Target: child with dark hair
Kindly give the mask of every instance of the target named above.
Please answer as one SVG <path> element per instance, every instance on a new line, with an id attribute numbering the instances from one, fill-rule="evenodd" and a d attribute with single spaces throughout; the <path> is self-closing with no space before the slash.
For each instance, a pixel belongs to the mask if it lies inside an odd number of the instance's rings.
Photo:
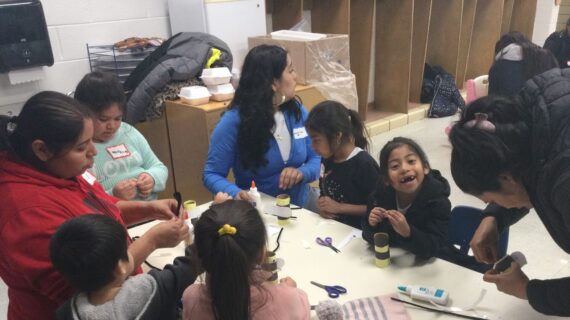
<path id="1" fill-rule="evenodd" d="M 320 197 L 317 204 L 318 212 L 322 217 L 336 220 L 360 229 L 362 225 L 362 219 L 366 214 L 366 206 L 368 197 L 374 189 L 378 179 L 379 167 L 377 163 L 367 152 L 368 142 L 364 126 L 357 112 L 348 109 L 339 102 L 331 101 L 323 101 L 314 107 L 311 111 L 305 125 L 311 138 L 313 150 L 322 157 L 320 184 Z"/>
<path id="2" fill-rule="evenodd" d="M 122 85 L 114 74 L 101 72 L 91 72 L 83 77 L 77 86 L 75 92 L 75 98 L 90 109 L 93 114 L 94 130 L 93 139 L 98 152 L 93 168 L 96 176 L 105 189 L 107 193 L 124 200 L 152 200 L 157 198 L 157 193 L 164 190 L 168 176 L 168 169 L 157 157 L 142 134 L 134 127 L 122 121 L 125 110 L 126 97 Z"/>
<path id="3" fill-rule="evenodd" d="M 533 208 L 558 246 L 570 254 L 570 70 L 553 69 L 531 79 L 518 96 L 511 99 L 496 97 L 487 97 L 476 100 L 468 106 L 450 132 L 450 141 L 452 146 L 451 161 L 451 171 L 456 184 L 461 190 L 474 196 L 489 204 L 470 244 L 476 259 L 486 263 L 495 263 L 497 258 L 499 234 L 505 227 L 515 223 Z M 570 278 L 539 280 L 530 280 L 515 262 L 508 271 L 498 274 L 491 272 L 485 273 L 484 280 L 496 284 L 500 291 L 529 301 L 530 305 L 538 311 L 549 315 L 570 316 L 570 305 L 567 300 L 570 289 Z"/>
<path id="4" fill-rule="evenodd" d="M 187 247 L 186 256 L 175 258 L 173 265 L 167 265 L 162 271 L 152 270 L 147 274 L 130 276 L 134 269 L 134 259 L 127 249 L 126 239 L 127 235 L 126 229 L 112 218 L 96 214 L 88 214 L 69 220 L 60 226 L 50 241 L 50 256 L 54 266 L 79 292 L 61 306 L 57 312 L 57 318 L 63 320 L 70 319 L 177 319 L 178 310 L 177 306 L 186 287 L 193 283 L 199 273 L 199 261 Z M 183 224 L 185 220 L 179 219 L 177 224 Z M 162 227 L 168 227 L 164 222 Z"/>
<path id="5" fill-rule="evenodd" d="M 369 199 L 367 220 L 363 225 L 363 237 L 368 243 L 374 244 L 374 234 L 378 232 L 388 232 L 391 246 L 401 247 L 425 259 L 435 256 L 447 245 L 447 231 L 451 207 L 449 199 L 450 189 L 448 182 L 438 171 L 431 168 L 425 153 L 416 142 L 408 138 L 396 137 L 385 145 L 380 153 L 380 180 L 375 191 Z"/>
<path id="6" fill-rule="evenodd" d="M 309 319 L 310 309 L 306 294 L 301 290 L 296 288 L 296 283 L 290 278 L 283 278 L 279 284 L 266 283 L 259 266 L 265 260 L 266 246 L 266 233 L 265 226 L 258 212 L 249 202 L 238 200 L 228 200 L 222 203 L 212 205 L 201 217 L 195 225 L 195 243 L 198 255 L 206 272 L 206 284 L 193 284 L 184 293 L 183 299 L 184 311 L 184 319 L 201 320 L 222 319 L 226 320 L 261 319 L 265 320 L 278 319 Z"/>
<path id="7" fill-rule="evenodd" d="M 559 67 L 556 59 L 552 53 L 534 44 L 521 33 L 514 31 L 503 35 L 496 44 L 495 49 L 495 60 L 489 71 L 489 95 L 499 95 L 508 96 L 513 95 L 519 92 L 527 80 L 550 69 Z"/>

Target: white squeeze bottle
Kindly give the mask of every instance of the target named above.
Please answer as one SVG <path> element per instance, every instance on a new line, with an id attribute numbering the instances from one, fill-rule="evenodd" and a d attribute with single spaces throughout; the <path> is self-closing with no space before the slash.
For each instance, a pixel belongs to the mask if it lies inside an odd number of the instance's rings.
<path id="1" fill-rule="evenodd" d="M 448 292 L 441 289 L 431 288 L 432 287 L 414 286 L 409 285 L 405 286 L 398 286 L 398 290 L 402 293 L 409 295 L 413 299 L 421 300 L 426 301 L 432 301 L 438 304 L 442 305 L 446 305 L 448 301 Z"/>
<path id="2" fill-rule="evenodd" d="M 257 189 L 254 181 L 252 180 L 251 186 L 248 192 L 249 195 L 251 199 L 251 201 L 254 207 L 258 210 L 260 214 L 264 213 L 262 209 L 261 196 Z"/>

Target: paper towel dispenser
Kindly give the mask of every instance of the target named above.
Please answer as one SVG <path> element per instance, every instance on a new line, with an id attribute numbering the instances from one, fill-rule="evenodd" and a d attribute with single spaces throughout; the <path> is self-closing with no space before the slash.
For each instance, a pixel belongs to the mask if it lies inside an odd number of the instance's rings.
<path id="1" fill-rule="evenodd" d="M 0 0 L 0 73 L 7 72 L 13 70 L 37 66 L 53 66 L 54 60 L 42 6 L 38 0 L 31 0 L 25 1 L 19 0 Z"/>

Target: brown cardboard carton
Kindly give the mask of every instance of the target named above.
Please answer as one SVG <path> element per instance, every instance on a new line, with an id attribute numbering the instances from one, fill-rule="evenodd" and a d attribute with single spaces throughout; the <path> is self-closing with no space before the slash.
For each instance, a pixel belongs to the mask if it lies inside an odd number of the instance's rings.
<path id="1" fill-rule="evenodd" d="M 280 40 L 274 39 L 269 35 L 248 38 L 249 49 L 262 44 L 278 45 L 284 47 L 289 53 L 291 57 L 293 65 L 297 73 L 297 82 L 301 84 L 308 84 L 312 82 L 321 82 L 326 73 L 333 72 L 340 65 L 349 71 L 350 69 L 349 43 L 347 35 L 332 34 L 328 34 L 327 37 L 319 40 L 302 41 L 296 40 Z"/>

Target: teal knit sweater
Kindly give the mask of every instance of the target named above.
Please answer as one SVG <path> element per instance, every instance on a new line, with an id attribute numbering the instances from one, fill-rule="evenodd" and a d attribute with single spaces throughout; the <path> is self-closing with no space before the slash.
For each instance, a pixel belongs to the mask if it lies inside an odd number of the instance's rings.
<path id="1" fill-rule="evenodd" d="M 98 153 L 95 158 L 95 162 L 93 167 L 95 175 L 108 194 L 112 195 L 112 189 L 120 181 L 136 178 L 143 173 L 148 173 L 153 177 L 155 184 L 152 192 L 147 198 L 142 198 L 138 194 L 133 200 L 152 200 L 157 198 L 157 192 L 163 191 L 168 177 L 168 170 L 164 164 L 157 158 L 144 137 L 139 131 L 130 125 L 123 122 L 114 137 L 107 142 L 95 144 Z"/>

